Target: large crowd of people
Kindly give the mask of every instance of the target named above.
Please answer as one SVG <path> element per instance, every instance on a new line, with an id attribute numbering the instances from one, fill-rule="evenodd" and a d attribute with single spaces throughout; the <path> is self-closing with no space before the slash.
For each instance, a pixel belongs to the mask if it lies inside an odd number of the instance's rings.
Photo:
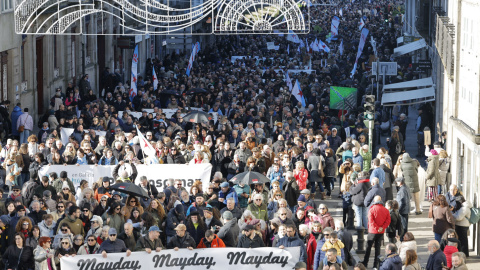
<path id="1" fill-rule="evenodd" d="M 420 163 L 405 151 L 406 132 L 408 107 L 398 104 L 391 109 L 376 106 L 374 131 L 370 133 L 363 120 L 363 96 L 377 88 L 367 75 L 375 54 L 382 61 L 389 61 L 402 28 L 403 1 L 362 1 L 338 6 L 314 6 L 310 7 L 311 33 L 300 38 L 311 41 L 328 37 L 332 16 L 341 17 L 339 35 L 329 41 L 330 53 L 309 51 L 281 36 L 216 36 L 214 44 L 206 44 L 196 58 L 190 76 L 184 75 L 187 63 L 186 55 L 173 53 L 162 59 L 147 59 L 145 76 L 138 78 L 136 96 L 130 99 L 128 83 L 117 73 L 106 69 L 100 80 L 101 91 L 94 91 L 86 74 L 77 84 L 69 83 L 65 90 L 57 89 L 45 114 L 38 117 L 38 130 L 28 109 L 18 104 L 10 111 L 10 101 L 3 101 L 0 108 L 3 145 L 0 154 L 3 191 L 8 197 L 0 202 L 0 252 L 5 269 L 46 270 L 59 269 L 61 257 L 90 254 L 126 253 L 128 257 L 132 251 L 159 252 L 163 249 L 290 247 L 300 247 L 300 257 L 295 269 L 366 269 L 370 266 L 382 269 L 422 269 L 417 260 L 415 236 L 408 230 L 409 215 L 422 213 L 421 204 L 427 192 L 435 239 L 427 245 L 431 255 L 425 269 L 466 269 L 465 262 L 469 254 L 467 237 L 471 205 L 448 180 L 450 158 L 440 143 L 435 143 L 431 150 L 420 142 L 417 157 L 428 156 L 426 173 L 422 174 Z M 181 179 L 169 179 L 167 186 L 160 190 L 136 168 L 136 164 L 187 164 L 193 166 L 203 163 L 212 163 L 211 180 L 207 189 L 200 180 L 187 187 Z M 85 180 L 76 185 L 68 177 L 68 166 L 115 165 L 114 174 L 105 176 L 92 184 Z M 358 88 L 357 107 L 342 111 L 329 108 L 330 85 Z M 358 47 L 360 21 L 364 21 L 377 46 L 366 45 L 355 73 L 350 77 Z M 352 257 L 353 239 L 349 229 L 368 231 L 365 257 L 356 263 Z M 306 106 L 290 94 L 284 75 L 285 70 L 305 68 L 309 69 L 289 76 L 300 83 Z M 198 123 L 184 121 L 183 117 L 192 106 L 219 116 L 217 121 Z M 128 196 L 110 188 L 114 182 L 133 182 L 145 190 L 149 197 Z M 416 77 L 408 57 L 398 57 L 399 68 L 398 77 L 387 78 L 391 82 L 408 81 Z M 247 185 L 233 181 L 235 175 L 248 171 L 256 172 L 266 176 L 270 182 Z M 417 127 L 418 135 L 433 124 L 431 104 L 420 106 Z M 337 195 L 342 200 L 343 218 L 333 219 L 325 202 Z M 155 147 L 155 156 L 146 156 L 141 148 L 137 130 Z M 40 170 L 47 165 L 66 165 L 64 170 L 41 175 Z M 380 143 L 383 122 L 391 123 L 387 131 L 391 134 L 385 145 Z M 65 146 L 61 137 L 61 128 L 74 128 Z M 152 68 L 159 78 L 158 89 L 153 89 Z M 266 42 L 276 42 L 279 50 L 267 50 Z M 119 172 L 118 167 L 129 163 L 133 170 Z M 379 257 L 386 233 L 385 260 Z M 175 113 L 168 118 L 163 109 L 174 109 Z M 372 247 L 375 251 L 373 266 L 369 261 Z M 373 147 L 368 147 L 369 136 L 373 136 Z M 341 42 L 345 48 L 342 54 L 339 49 Z M 142 112 L 138 118 L 131 112 Z M 244 56 L 232 61 L 231 56 Z"/>

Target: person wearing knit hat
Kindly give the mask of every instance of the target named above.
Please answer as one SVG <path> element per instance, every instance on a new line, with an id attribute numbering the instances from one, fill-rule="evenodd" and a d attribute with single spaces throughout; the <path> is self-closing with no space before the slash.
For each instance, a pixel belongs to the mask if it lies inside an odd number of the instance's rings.
<path id="1" fill-rule="evenodd" d="M 62 171 L 59 178 L 54 180 L 52 184 L 56 191 L 56 193 L 60 193 L 63 189 L 64 185 L 64 183 L 68 184 L 68 187 L 70 191 L 74 196 L 75 194 L 75 189 L 73 183 L 67 176 L 68 176 L 66 171 Z"/>
<path id="2" fill-rule="evenodd" d="M 102 233 L 103 221 L 101 217 L 94 214 L 90 220 L 91 227 L 89 231 L 87 232 L 87 236 L 91 235 L 95 235 L 95 237 L 99 237 L 101 234 Z"/>
<path id="3" fill-rule="evenodd" d="M 429 151 L 431 155 L 427 157 L 427 164 L 428 164 L 426 172 L 427 200 L 431 201 L 435 200 L 438 194 L 438 186 L 441 180 L 440 177 L 440 172 L 439 168 L 440 164 L 440 158 L 437 151 L 433 149 Z"/>

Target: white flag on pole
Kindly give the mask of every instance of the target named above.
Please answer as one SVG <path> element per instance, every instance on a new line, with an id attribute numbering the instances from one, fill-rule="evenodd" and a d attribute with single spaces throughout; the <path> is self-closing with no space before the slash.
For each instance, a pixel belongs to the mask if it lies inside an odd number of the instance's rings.
<path id="1" fill-rule="evenodd" d="M 304 98 L 302 90 L 301 90 L 299 81 L 297 80 L 294 87 L 293 87 L 292 91 L 292 95 L 300 102 L 301 102 L 303 107 L 306 107 L 306 103 Z"/>
<path id="2" fill-rule="evenodd" d="M 143 135 L 138 128 L 137 126 L 137 135 L 139 138 L 141 148 L 144 154 L 149 157 L 155 157 L 156 152 L 154 147 L 148 141 Z"/>
<path id="3" fill-rule="evenodd" d="M 364 20 L 363 22 L 363 18 L 362 17 L 359 24 L 359 28 L 360 32 L 365 25 Z"/>

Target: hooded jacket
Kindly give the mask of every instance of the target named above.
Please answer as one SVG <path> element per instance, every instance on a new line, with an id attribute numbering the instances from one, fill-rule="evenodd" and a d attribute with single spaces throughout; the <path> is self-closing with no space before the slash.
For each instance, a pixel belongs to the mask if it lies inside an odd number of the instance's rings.
<path id="1" fill-rule="evenodd" d="M 402 268 L 402 261 L 399 255 L 395 253 L 394 253 L 387 256 L 382 264 L 379 269 L 380 270 L 401 270 Z"/>
<path id="2" fill-rule="evenodd" d="M 427 161 L 428 165 L 426 172 L 426 185 L 429 186 L 436 186 L 438 185 L 440 181 L 439 164 L 439 156 L 437 155 L 431 155 L 433 156 L 428 157 Z"/>
<path id="3" fill-rule="evenodd" d="M 19 136 L 20 135 L 17 128 L 17 121 L 20 115 L 22 115 L 22 111 L 20 107 L 19 106 L 15 106 L 13 110 L 11 115 L 11 119 L 12 127 L 11 126 L 12 131 L 12 135 L 17 136 Z"/>
<path id="4" fill-rule="evenodd" d="M 198 248 L 222 248 L 226 247 L 225 243 L 216 235 L 214 235 L 214 239 L 209 243 L 211 244 L 206 244 L 206 241 L 203 237 L 197 247 Z"/>
<path id="5" fill-rule="evenodd" d="M 413 159 L 408 155 L 405 153 L 402 160 L 401 167 L 406 186 L 409 187 L 410 191 L 411 194 L 416 193 L 420 191 L 418 177 L 418 170 L 419 164 L 417 160 Z"/>
<path id="6" fill-rule="evenodd" d="M 77 234 L 85 235 L 84 228 L 83 224 L 81 220 L 77 218 L 78 219 L 72 219 L 70 215 L 66 215 L 64 219 L 58 224 L 58 230 L 60 230 L 62 224 L 68 224 L 70 228 L 73 235 L 79 235 Z"/>

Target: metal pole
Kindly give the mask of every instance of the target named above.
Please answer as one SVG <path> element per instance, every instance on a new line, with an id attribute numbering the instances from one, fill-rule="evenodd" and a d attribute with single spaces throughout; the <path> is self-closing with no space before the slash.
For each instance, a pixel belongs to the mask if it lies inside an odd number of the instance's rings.
<path id="1" fill-rule="evenodd" d="M 369 120 L 369 136 L 368 141 L 369 149 L 370 153 L 374 153 L 372 152 L 373 148 L 373 132 L 374 120 Z M 375 116 L 375 110 L 373 113 L 373 119 Z"/>

